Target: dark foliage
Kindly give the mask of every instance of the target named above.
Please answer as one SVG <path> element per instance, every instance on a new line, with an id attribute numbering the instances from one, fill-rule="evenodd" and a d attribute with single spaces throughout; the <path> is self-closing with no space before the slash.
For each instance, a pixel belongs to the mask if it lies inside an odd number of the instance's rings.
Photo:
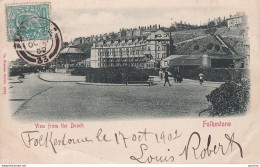
<path id="1" fill-rule="evenodd" d="M 24 73 L 35 73 L 39 71 L 39 69 L 40 71 L 42 67 L 32 66 L 28 66 L 26 67 L 20 67 L 10 68 L 9 72 L 9 76 L 20 76 Z M 47 68 L 46 66 L 45 68 Z"/>
<path id="2" fill-rule="evenodd" d="M 246 69 L 233 69 L 223 68 L 217 69 L 211 68 L 205 69 L 201 69 L 195 66 L 194 66 L 189 67 L 181 68 L 181 73 L 183 78 L 198 80 L 199 78 L 199 74 L 202 73 L 204 74 L 204 79 L 207 81 L 214 81 L 218 82 L 233 81 L 239 82 L 244 76 L 248 76 L 248 70 Z M 174 72 L 174 68 L 172 67 L 168 70 L 172 73 Z"/>
<path id="3" fill-rule="evenodd" d="M 221 48 L 224 53 L 228 54 L 232 54 L 232 53 L 227 47 L 223 46 Z"/>
<path id="4" fill-rule="evenodd" d="M 85 53 L 86 53 L 85 58 L 89 58 L 90 56 L 91 49 L 92 45 L 92 43 L 83 43 L 85 44 L 81 44 L 77 45 L 77 48 L 81 50 Z"/>
<path id="5" fill-rule="evenodd" d="M 199 50 L 199 45 L 196 44 L 194 47 L 194 50 Z"/>
<path id="6" fill-rule="evenodd" d="M 149 69 L 140 69 L 128 67 L 120 67 L 100 68 L 85 68 L 79 67 L 81 68 L 76 68 L 72 71 L 71 75 L 77 75 L 86 76 L 86 82 L 105 83 L 123 83 L 126 81 L 147 81 L 150 75 L 158 75 L 158 71 L 157 70 Z"/>
<path id="7" fill-rule="evenodd" d="M 215 44 L 214 47 L 216 51 L 219 51 L 220 50 L 220 46 L 217 44 Z"/>
<path id="8" fill-rule="evenodd" d="M 213 44 L 211 43 L 210 42 L 207 46 L 208 51 L 209 50 L 212 50 L 213 48 Z"/>
<path id="9" fill-rule="evenodd" d="M 223 84 L 218 88 L 217 88 L 210 93 L 210 94 L 206 96 L 207 100 L 212 104 L 212 110 L 210 110 L 210 116 L 228 116 L 240 114 L 245 113 L 247 110 L 249 102 L 250 90 L 250 85 L 249 80 L 243 79 L 245 80 L 243 80 L 239 82 L 229 81 Z"/>

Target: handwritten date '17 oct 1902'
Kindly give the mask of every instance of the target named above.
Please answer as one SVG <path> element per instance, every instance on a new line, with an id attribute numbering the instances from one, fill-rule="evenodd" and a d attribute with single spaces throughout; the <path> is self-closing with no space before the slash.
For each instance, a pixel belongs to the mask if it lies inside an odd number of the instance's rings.
<path id="1" fill-rule="evenodd" d="M 216 144 L 212 144 L 212 136 L 208 135 L 206 144 L 203 144 L 201 136 L 199 132 L 192 132 L 187 141 L 183 138 L 181 133 L 176 130 L 172 133 L 167 134 L 163 132 L 159 133 L 156 133 L 149 131 L 146 129 L 135 134 L 127 135 L 120 131 L 113 133 L 104 133 L 101 127 L 94 136 L 74 137 L 76 136 L 67 137 L 67 133 L 64 133 L 62 137 L 58 138 L 54 137 L 54 132 L 47 132 L 43 135 L 38 130 L 34 131 L 25 131 L 21 133 L 21 137 L 24 144 L 27 148 L 38 147 L 43 147 L 47 148 L 50 147 L 54 153 L 57 153 L 57 146 L 74 145 L 78 144 L 91 143 L 99 143 L 103 142 L 108 143 L 113 142 L 117 145 L 123 145 L 126 149 L 129 148 L 130 142 L 139 142 L 139 147 L 136 155 L 131 155 L 130 158 L 132 160 L 141 163 L 170 163 L 175 161 L 176 157 L 183 157 L 187 160 L 195 159 L 196 160 L 200 159 L 204 159 L 211 156 L 219 154 L 224 156 L 232 152 L 235 148 L 239 150 L 240 156 L 243 159 L 243 151 L 242 147 L 235 139 L 235 132 L 230 135 L 226 134 L 224 136 L 224 140 Z M 167 148 L 167 156 L 154 153 L 150 149 L 154 145 L 149 142 L 158 144 L 162 144 L 166 145 L 170 147 L 170 142 L 177 140 L 185 144 L 179 152 L 175 150 L 175 152 Z M 168 155 L 170 151 L 171 155 Z M 226 144 L 222 144 L 222 142 Z"/>

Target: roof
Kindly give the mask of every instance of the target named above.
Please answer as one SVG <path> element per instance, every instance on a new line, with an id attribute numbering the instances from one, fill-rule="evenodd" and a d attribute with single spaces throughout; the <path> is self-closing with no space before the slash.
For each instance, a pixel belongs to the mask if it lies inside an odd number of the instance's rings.
<path id="1" fill-rule="evenodd" d="M 170 56 L 165 58 L 161 61 L 166 61 L 174 59 L 179 57 L 186 56 L 184 55 L 172 55 Z"/>
<path id="2" fill-rule="evenodd" d="M 84 52 L 83 52 L 77 48 L 69 47 L 67 47 L 63 49 L 60 53 L 61 54 L 84 54 Z"/>
<path id="3" fill-rule="evenodd" d="M 170 66 L 179 65 L 200 65 L 202 61 L 201 62 L 201 57 L 204 55 L 179 55 L 179 57 L 174 58 L 170 60 L 169 64 Z"/>
<path id="4" fill-rule="evenodd" d="M 245 58 L 245 56 L 237 55 L 224 55 L 218 54 L 220 55 L 215 55 L 211 54 L 213 55 L 173 55 L 167 58 L 170 60 L 169 66 L 182 65 L 201 65 L 203 56 L 207 56 L 211 58 L 211 59 L 228 60 L 240 59 Z"/>
<path id="5" fill-rule="evenodd" d="M 246 58 L 246 56 L 238 55 L 210 55 L 208 56 L 212 59 L 241 59 Z"/>
<path id="6" fill-rule="evenodd" d="M 147 63 L 155 63 L 155 59 L 154 61 L 153 59 L 146 62 Z"/>
<path id="7" fill-rule="evenodd" d="M 219 54 L 209 54 L 206 56 L 208 56 L 212 59 L 241 59 L 246 57 L 247 56 L 239 55 L 235 55 Z M 199 59 L 204 55 L 172 55 L 164 59 L 162 60 L 165 61 L 176 59 Z"/>
<path id="8" fill-rule="evenodd" d="M 165 32 L 161 30 L 159 30 L 157 31 L 152 33 L 148 36 L 147 40 L 157 40 L 155 39 L 162 40 L 170 40 L 170 39 L 169 35 Z"/>
<path id="9" fill-rule="evenodd" d="M 200 58 L 204 55 L 182 55 L 182 56 L 175 59 L 185 59 L 187 60 L 188 58 L 189 60 L 194 59 L 202 59 Z"/>
<path id="10" fill-rule="evenodd" d="M 232 15 L 228 18 L 226 20 L 237 18 L 241 17 L 245 17 L 245 15 L 246 17 L 245 12 L 241 12 L 243 11 L 240 12 L 236 12 L 236 14 L 232 16 Z"/>

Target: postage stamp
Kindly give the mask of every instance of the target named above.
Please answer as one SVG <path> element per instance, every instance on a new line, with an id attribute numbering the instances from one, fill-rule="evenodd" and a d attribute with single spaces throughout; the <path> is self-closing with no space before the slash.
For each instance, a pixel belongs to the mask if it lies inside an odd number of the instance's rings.
<path id="1" fill-rule="evenodd" d="M 15 40 L 17 33 L 15 33 L 19 30 L 22 37 L 24 41 L 33 39 L 34 40 L 50 39 L 50 34 L 47 32 L 50 31 L 50 22 L 49 22 L 45 19 L 38 19 L 41 18 L 45 18 L 50 19 L 50 7 L 48 3 L 46 4 L 34 4 L 18 5 L 14 5 L 6 6 L 6 20 L 8 41 L 11 42 Z"/>
<path id="2" fill-rule="evenodd" d="M 34 65 L 40 65 L 42 66 L 48 64 L 58 56 L 61 49 L 62 39 L 61 32 L 59 28 L 55 23 L 50 20 L 50 3 L 45 3 L 43 4 L 26 4 L 6 5 L 6 19 L 7 37 L 9 42 L 14 42 L 14 47 L 18 56 L 28 63 Z"/>
<path id="3" fill-rule="evenodd" d="M 38 40 L 32 39 L 28 40 L 24 40 L 21 31 L 18 30 L 16 33 L 16 38 L 14 38 L 14 47 L 18 56 L 30 64 L 43 66 L 49 63 L 53 60 L 58 56 L 62 46 L 62 37 L 61 32 L 59 28 L 55 23 L 50 20 L 46 18 L 39 18 L 37 19 L 42 21 L 40 22 L 45 22 L 49 24 L 50 24 L 50 29 L 48 32 L 49 37 L 50 35 L 50 39 L 46 38 L 47 39 Z"/>

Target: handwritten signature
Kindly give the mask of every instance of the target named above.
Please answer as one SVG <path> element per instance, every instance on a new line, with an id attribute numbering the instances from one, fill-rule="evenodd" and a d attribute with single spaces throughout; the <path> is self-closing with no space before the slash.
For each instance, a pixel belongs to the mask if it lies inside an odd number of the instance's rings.
<path id="1" fill-rule="evenodd" d="M 57 153 L 57 146 L 73 145 L 86 143 L 90 144 L 96 142 L 113 142 L 117 145 L 121 145 L 126 148 L 128 148 L 129 142 L 138 142 L 139 148 L 139 154 L 137 151 L 136 155 L 131 155 L 130 159 L 139 163 L 167 163 L 174 162 L 177 157 L 184 157 L 186 160 L 195 159 L 195 160 L 202 159 L 218 154 L 226 156 L 225 155 L 232 152 L 236 148 L 238 148 L 241 158 L 243 158 L 243 151 L 242 147 L 235 139 L 235 132 L 230 135 L 226 134 L 224 136 L 225 141 L 218 142 L 215 144 L 212 143 L 212 136 L 208 134 L 207 141 L 203 142 L 201 136 L 198 132 L 193 132 L 189 137 L 187 142 L 178 154 L 174 153 L 179 151 L 167 149 L 167 155 L 160 155 L 150 154 L 154 152 L 150 150 L 151 146 L 152 145 L 148 145 L 148 141 L 152 141 L 152 143 L 163 144 L 168 147 L 174 141 L 181 138 L 182 134 L 180 134 L 177 130 L 172 133 L 167 133 L 163 132 L 159 133 L 150 132 L 145 129 L 134 134 L 127 135 L 119 131 L 110 135 L 104 132 L 101 127 L 97 132 L 95 136 L 85 136 L 81 138 L 69 138 L 65 132 L 61 138 L 54 137 L 54 132 L 48 132 L 44 135 L 39 132 L 38 130 L 34 131 L 25 131 L 21 133 L 21 137 L 24 144 L 27 148 L 38 147 L 43 147 L 47 148 L 50 147 L 54 153 Z M 179 144 L 185 143 L 185 139 L 181 139 L 181 143 Z"/>

